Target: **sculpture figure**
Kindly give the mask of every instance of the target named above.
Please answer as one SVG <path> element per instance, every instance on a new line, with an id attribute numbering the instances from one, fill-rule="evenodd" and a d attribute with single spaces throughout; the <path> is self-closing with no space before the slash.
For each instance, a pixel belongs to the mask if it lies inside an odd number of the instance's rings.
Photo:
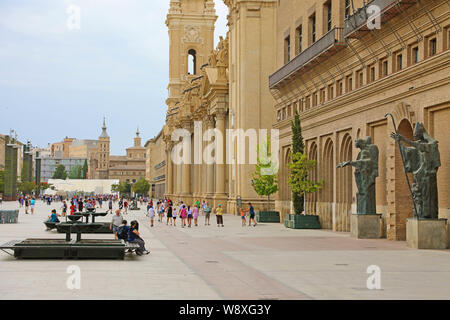
<path id="1" fill-rule="evenodd" d="M 378 176 L 378 161 L 379 151 L 377 146 L 371 143 L 371 137 L 367 137 L 366 139 L 357 139 L 355 142 L 355 146 L 361 149 L 356 161 L 349 161 L 341 163 L 336 167 L 343 168 L 350 165 L 355 167 L 355 177 L 358 190 L 357 197 L 357 214 L 376 214 L 376 196 L 375 181 Z"/>
<path id="2" fill-rule="evenodd" d="M 438 204 L 437 173 L 438 169 L 441 165 L 438 147 L 438 141 L 431 137 L 425 129 L 423 123 L 417 123 L 415 127 L 413 141 L 410 140 L 397 133 L 391 133 L 391 137 L 397 141 L 404 160 L 405 171 L 413 174 L 412 194 L 417 218 L 424 219 L 438 219 Z M 407 148 L 404 144 L 411 146 Z"/>

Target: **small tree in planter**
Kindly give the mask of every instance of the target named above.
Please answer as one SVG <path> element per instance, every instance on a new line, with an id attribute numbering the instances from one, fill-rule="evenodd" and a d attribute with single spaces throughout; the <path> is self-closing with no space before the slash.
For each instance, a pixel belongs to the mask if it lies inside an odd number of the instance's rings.
<path id="1" fill-rule="evenodd" d="M 280 222 L 279 214 L 278 212 L 270 211 L 270 196 L 279 190 L 277 178 L 278 166 L 271 161 L 272 157 L 270 151 L 270 143 L 268 139 L 257 146 L 258 157 L 255 171 L 252 176 L 253 188 L 259 196 L 267 196 L 267 212 L 258 212 L 258 222 Z M 263 151 L 261 154 L 261 147 Z"/>
<path id="2" fill-rule="evenodd" d="M 294 215 L 289 215 L 289 221 L 292 221 L 291 227 L 296 228 L 306 228 L 310 227 L 315 228 L 320 228 L 319 220 L 317 216 L 307 217 L 301 215 L 304 211 L 305 194 L 316 192 L 322 188 L 323 182 L 315 182 L 308 179 L 308 173 L 316 167 L 316 161 L 308 159 L 305 153 L 305 147 L 303 139 L 300 118 L 297 111 L 291 125 L 292 129 L 292 143 L 291 162 L 287 165 L 291 172 L 288 182 L 292 190 L 293 198 Z M 305 224 L 302 219 L 307 222 Z"/>

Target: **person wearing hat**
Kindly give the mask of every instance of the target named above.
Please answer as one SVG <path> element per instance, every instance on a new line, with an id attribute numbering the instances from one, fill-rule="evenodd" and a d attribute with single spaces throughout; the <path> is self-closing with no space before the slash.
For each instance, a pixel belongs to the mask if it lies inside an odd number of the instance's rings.
<path id="1" fill-rule="evenodd" d="M 217 224 L 219 228 L 221 226 L 224 227 L 223 220 L 223 209 L 221 204 L 218 204 L 218 206 L 215 211 L 216 212 Z"/>

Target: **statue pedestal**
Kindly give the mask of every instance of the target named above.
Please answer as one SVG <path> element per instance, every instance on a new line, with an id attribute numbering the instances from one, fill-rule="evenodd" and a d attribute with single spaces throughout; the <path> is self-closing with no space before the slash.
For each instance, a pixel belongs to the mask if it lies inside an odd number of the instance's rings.
<path id="1" fill-rule="evenodd" d="M 382 234 L 381 226 L 382 220 L 381 221 L 382 215 L 380 214 L 352 214 L 351 221 L 351 236 L 358 239 L 377 239 L 381 238 Z"/>
<path id="2" fill-rule="evenodd" d="M 447 219 L 425 219 L 423 220 L 411 218 L 407 220 L 406 236 L 407 244 L 408 248 L 421 249 L 447 249 L 447 225 L 446 227 Z"/>

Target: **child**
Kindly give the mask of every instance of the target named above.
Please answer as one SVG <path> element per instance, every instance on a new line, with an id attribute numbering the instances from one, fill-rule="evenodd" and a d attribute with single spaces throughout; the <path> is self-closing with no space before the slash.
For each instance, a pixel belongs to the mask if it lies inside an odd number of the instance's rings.
<path id="1" fill-rule="evenodd" d="M 246 211 L 242 209 L 241 211 L 242 227 L 245 227 L 246 225 Z"/>
<path id="2" fill-rule="evenodd" d="M 194 223 L 197 228 L 198 225 L 199 209 L 198 205 L 197 207 L 196 205 L 193 209 L 193 215 Z"/>
<path id="3" fill-rule="evenodd" d="M 188 227 L 191 228 L 193 216 L 193 211 L 189 205 L 188 207 L 187 213 L 188 217 Z"/>

